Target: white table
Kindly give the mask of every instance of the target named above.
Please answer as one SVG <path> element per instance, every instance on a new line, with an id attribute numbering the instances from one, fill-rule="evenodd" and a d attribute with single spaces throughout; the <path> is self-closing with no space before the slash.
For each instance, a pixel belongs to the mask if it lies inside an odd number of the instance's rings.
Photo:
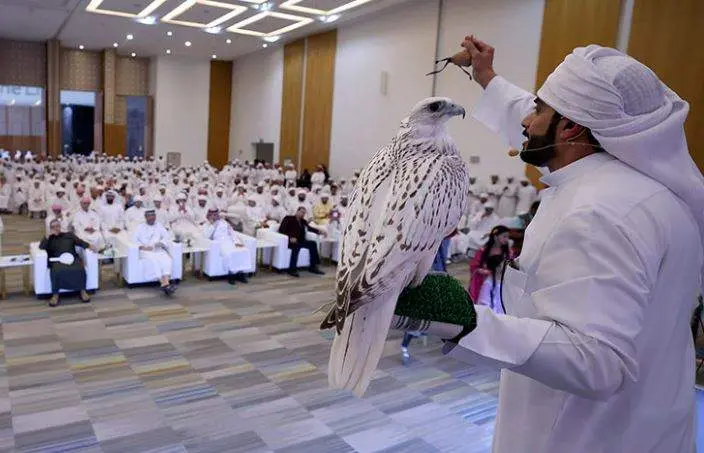
<path id="1" fill-rule="evenodd" d="M 122 283 L 120 260 L 127 258 L 127 251 L 123 250 L 119 247 L 112 247 L 109 249 L 105 250 L 98 255 L 99 282 L 102 284 L 102 262 L 110 259 L 114 260 L 114 265 L 116 277 L 116 282 L 119 287 Z"/>
<path id="2" fill-rule="evenodd" d="M 31 255 L 26 254 L 24 255 L 0 256 L 0 298 L 6 299 L 7 297 L 5 270 L 9 268 L 22 267 L 23 277 L 23 287 L 26 295 L 29 295 L 30 291 L 29 278 L 29 270 L 33 263 Z"/>
<path id="3" fill-rule="evenodd" d="M 209 247 L 202 245 L 196 244 L 192 244 L 187 247 L 185 242 L 184 245 L 185 246 L 182 250 L 182 255 L 190 254 L 191 268 L 195 275 L 199 278 L 202 276 L 202 267 L 204 262 L 204 258 L 199 261 L 201 265 L 197 270 L 195 264 L 195 258 L 196 254 L 200 253 L 204 253 L 208 251 Z M 182 260 L 182 279 L 185 279 L 186 271 L 186 260 Z"/>
<path id="4" fill-rule="evenodd" d="M 257 239 L 256 243 L 257 253 L 257 270 L 263 263 L 263 253 L 265 249 L 272 249 L 277 247 L 277 244 L 263 239 Z M 273 266 L 273 257 L 270 257 L 270 271 Z"/>

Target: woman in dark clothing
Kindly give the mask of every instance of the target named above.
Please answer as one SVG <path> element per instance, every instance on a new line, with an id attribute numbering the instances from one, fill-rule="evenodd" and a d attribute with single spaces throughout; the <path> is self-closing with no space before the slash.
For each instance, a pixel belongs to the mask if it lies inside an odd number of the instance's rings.
<path id="1" fill-rule="evenodd" d="M 304 169 L 298 180 L 298 187 L 303 188 L 311 189 L 311 175 L 308 169 Z"/>
<path id="2" fill-rule="evenodd" d="M 50 223 L 50 234 L 41 241 L 39 248 L 46 251 L 49 260 L 48 265 L 50 272 L 52 288 L 52 296 L 48 304 L 53 307 L 59 304 L 59 291 L 62 289 L 76 291 L 80 291 L 80 298 L 85 303 L 90 302 L 90 298 L 86 291 L 86 273 L 81 260 L 75 249 L 76 246 L 94 250 L 89 244 L 79 238 L 73 233 L 64 233 L 60 231 L 61 226 L 59 220 L 55 220 Z M 73 255 L 73 264 L 64 264 L 51 258 L 57 259 L 64 253 Z"/>

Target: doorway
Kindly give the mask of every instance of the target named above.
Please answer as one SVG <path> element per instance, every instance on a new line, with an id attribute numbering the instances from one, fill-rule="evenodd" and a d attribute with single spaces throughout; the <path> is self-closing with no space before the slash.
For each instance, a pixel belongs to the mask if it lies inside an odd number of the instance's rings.
<path id="1" fill-rule="evenodd" d="M 60 92 L 61 108 L 62 154 L 67 155 L 75 154 L 88 155 L 94 150 L 94 137 L 95 109 L 96 96 L 94 92 L 72 91 L 65 90 Z"/>

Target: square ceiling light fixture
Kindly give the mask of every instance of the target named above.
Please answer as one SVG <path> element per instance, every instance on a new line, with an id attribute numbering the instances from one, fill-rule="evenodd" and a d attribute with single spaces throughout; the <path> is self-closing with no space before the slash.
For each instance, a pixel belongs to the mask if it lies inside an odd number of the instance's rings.
<path id="1" fill-rule="evenodd" d="M 280 4 L 279 8 L 293 11 L 324 16 L 334 15 L 362 5 L 373 0 L 356 0 L 345 2 L 342 0 L 340 5 L 328 10 L 321 9 L 310 6 L 305 6 L 305 3 L 309 2 L 311 0 L 287 0 Z M 304 5 L 300 5 L 302 2 Z"/>
<path id="2" fill-rule="evenodd" d="M 154 0 L 150 3 L 142 10 L 136 14 L 123 11 L 100 9 L 99 7 L 105 0 L 91 0 L 87 6 L 86 11 L 94 13 L 110 15 L 131 18 L 145 18 L 167 1 L 168 0 Z"/>
<path id="3" fill-rule="evenodd" d="M 187 0 L 164 16 L 161 20 L 167 23 L 200 28 L 212 28 L 233 18 L 248 10 L 247 7 L 211 0 Z M 230 11 L 207 23 L 198 22 L 183 20 L 179 20 L 176 18 L 197 5 L 222 9 Z"/>
<path id="4" fill-rule="evenodd" d="M 228 31 L 236 33 L 260 37 L 277 36 L 304 26 L 315 21 L 310 18 L 270 11 L 266 11 L 255 15 L 237 23 L 227 28 Z M 244 27 L 268 18 L 272 18 L 284 21 L 293 22 L 289 25 L 286 25 L 276 30 L 264 31 L 259 31 Z"/>

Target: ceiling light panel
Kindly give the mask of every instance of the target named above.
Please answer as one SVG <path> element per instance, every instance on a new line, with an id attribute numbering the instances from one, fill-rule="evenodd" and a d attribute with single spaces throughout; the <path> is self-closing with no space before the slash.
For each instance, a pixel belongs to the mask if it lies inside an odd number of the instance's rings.
<path id="1" fill-rule="evenodd" d="M 371 0 L 354 0 L 352 1 L 346 0 L 288 0 L 280 4 L 280 8 L 282 9 L 304 13 L 319 15 L 330 15 L 337 14 L 373 1 Z"/>
<path id="2" fill-rule="evenodd" d="M 106 7 L 100 8 L 101 5 L 107 1 L 105 0 L 91 0 L 87 6 L 86 11 L 94 13 L 110 15 L 131 18 L 143 18 L 148 16 L 168 0 L 154 0 L 150 2 L 145 2 L 146 6 L 138 12 L 131 12 L 123 10 L 106 9 Z M 121 6 L 130 3 L 121 1 L 119 3 Z M 110 3 L 117 3 L 113 1 Z"/>
<path id="3" fill-rule="evenodd" d="M 270 11 L 266 11 L 255 15 L 237 23 L 226 29 L 230 32 L 260 37 L 280 35 L 312 23 L 314 20 L 310 18 Z"/>
<path id="4" fill-rule="evenodd" d="M 164 16 L 161 20 L 167 23 L 199 28 L 212 28 L 229 20 L 248 10 L 246 7 L 218 1 L 208 0 L 187 0 Z M 213 7 L 224 14 L 213 13 Z"/>

